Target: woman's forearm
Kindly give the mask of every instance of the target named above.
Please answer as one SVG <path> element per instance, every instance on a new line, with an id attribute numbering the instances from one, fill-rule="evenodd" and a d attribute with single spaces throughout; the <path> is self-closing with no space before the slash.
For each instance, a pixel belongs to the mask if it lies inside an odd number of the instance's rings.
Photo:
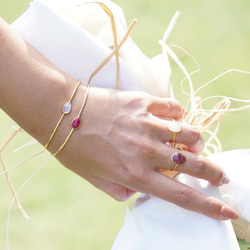
<path id="1" fill-rule="evenodd" d="M 0 107 L 29 133 L 45 145 L 52 130 L 60 116 L 60 109 L 71 93 L 74 87 L 74 79 L 63 73 L 42 56 L 36 50 L 20 37 L 17 33 L 12 30 L 10 26 L 1 19 L 0 22 Z"/>

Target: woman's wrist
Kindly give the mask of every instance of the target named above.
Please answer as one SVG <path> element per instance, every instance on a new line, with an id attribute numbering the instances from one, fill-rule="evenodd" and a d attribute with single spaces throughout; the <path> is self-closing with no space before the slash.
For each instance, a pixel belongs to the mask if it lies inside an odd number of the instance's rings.
<path id="1" fill-rule="evenodd" d="M 0 32 L 1 36 L 0 51 L 0 107 L 11 117 L 25 130 L 43 144 L 46 144 L 51 132 L 60 117 L 61 107 L 70 96 L 75 86 L 75 80 L 62 72 L 53 65 L 42 56 L 32 47 L 26 42 L 2 20 L 0 20 Z M 82 89 L 79 93 L 84 90 L 84 86 L 80 88 Z"/>
<path id="2" fill-rule="evenodd" d="M 63 103 L 58 107 L 56 116 L 61 115 L 57 120 L 57 122 L 53 124 L 53 131 L 50 127 L 50 135 L 47 139 L 47 142 L 45 146 L 51 152 L 53 156 L 57 156 L 63 149 L 71 138 L 71 137 L 75 132 L 74 131 L 81 127 L 82 123 L 84 119 L 84 111 L 88 98 L 89 90 L 89 86 L 83 85 L 85 84 L 81 84 L 73 91 L 77 90 L 74 97 L 71 102 L 71 108 L 69 113 L 65 115 L 65 114 L 62 110 L 62 108 L 68 99 L 65 99 Z"/>

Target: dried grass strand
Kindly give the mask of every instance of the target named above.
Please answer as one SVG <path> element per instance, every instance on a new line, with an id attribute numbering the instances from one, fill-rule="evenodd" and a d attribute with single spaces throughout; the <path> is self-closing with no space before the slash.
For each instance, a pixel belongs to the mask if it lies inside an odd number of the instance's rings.
<path id="1" fill-rule="evenodd" d="M 189 96 L 191 100 L 191 103 L 193 103 L 194 97 L 194 93 L 193 84 L 190 75 L 183 64 L 176 55 L 170 47 L 161 41 L 160 40 L 160 44 L 164 47 L 166 52 L 178 66 L 182 71 L 186 77 L 186 78 L 188 81 L 190 89 L 190 93 Z"/>
<path id="2" fill-rule="evenodd" d="M 115 19 L 113 14 L 111 10 L 103 3 L 98 2 L 98 3 L 103 9 L 110 18 L 112 31 L 113 38 L 114 44 L 114 49 L 116 49 L 118 45 L 118 39 L 116 25 Z M 116 63 L 116 88 L 119 89 L 120 89 L 120 67 L 119 54 L 119 50 L 115 53 Z"/>
<path id="3" fill-rule="evenodd" d="M 200 70 L 200 66 L 198 62 L 194 56 L 186 50 L 180 46 L 176 45 L 169 45 L 169 47 L 171 47 L 179 49 L 185 53 L 185 55 L 186 55 L 192 59 L 196 66 L 196 69 L 193 71 L 187 74 L 191 77 L 194 74 L 199 72 Z M 188 96 L 189 98 L 190 96 L 190 94 L 184 90 L 184 87 L 183 86 L 186 79 L 187 81 L 187 76 L 185 76 L 181 81 L 181 83 L 180 81 L 181 89 L 182 93 Z"/>
<path id="4" fill-rule="evenodd" d="M 41 169 L 54 157 L 50 156 L 34 173 L 22 184 L 16 192 L 14 197 L 12 198 L 8 211 L 7 221 L 6 226 L 7 234 L 6 238 L 7 236 L 7 249 L 10 250 L 9 231 L 9 229 L 10 215 L 11 209 L 13 206 L 15 200 L 17 196 L 17 195 L 30 180 L 31 182 L 31 179 L 37 175 L 41 170 Z"/>
<path id="5" fill-rule="evenodd" d="M 82 6 L 82 5 L 95 3 L 100 5 L 100 6 L 104 11 L 110 19 L 111 24 L 112 36 L 113 36 L 114 50 L 117 48 L 118 44 L 118 38 L 116 24 L 114 16 L 112 12 L 108 7 L 106 4 L 96 1 L 98 2 L 89 2 L 81 4 L 76 5 L 78 6 Z M 116 50 L 115 54 L 114 54 L 116 61 L 116 88 L 119 89 L 120 89 L 120 65 L 119 54 L 119 50 Z"/>
<path id="6" fill-rule="evenodd" d="M 197 93 L 201 91 L 204 88 L 218 79 L 224 76 L 229 73 L 234 72 L 236 72 L 244 74 L 250 74 L 250 72 L 249 71 L 245 71 L 237 69 L 230 69 L 228 70 L 227 70 L 224 72 L 218 75 L 206 83 L 204 84 L 196 90 L 194 94 L 197 95 Z"/>
<path id="7" fill-rule="evenodd" d="M 130 25 L 127 31 L 122 39 L 115 49 L 108 55 L 94 71 L 90 76 L 87 84 L 89 85 L 93 77 L 106 65 L 119 50 L 121 47 L 126 41 L 130 35 L 133 30 L 135 26 L 137 21 L 134 19 Z"/>
<path id="8" fill-rule="evenodd" d="M 180 12 L 178 10 L 174 15 L 169 24 L 163 36 L 162 40 L 159 41 L 160 46 L 162 43 L 166 44 L 167 40 L 175 25 L 179 16 L 180 16 Z M 166 46 L 162 46 L 162 49 L 163 61 L 166 65 L 166 68 L 170 68 L 170 66 L 168 58 L 167 48 Z M 171 97 L 171 87 L 172 89 L 171 82 L 171 71 L 170 74 L 168 77 L 166 84 L 167 84 L 167 88 L 166 95 L 167 97 Z"/>
<path id="9" fill-rule="evenodd" d="M 29 161 L 43 153 L 47 151 L 44 149 L 40 151 L 25 159 L 14 166 L 7 169 L 5 169 L 5 171 L 1 173 L 0 172 L 0 177 L 15 169 Z"/>
<path id="10" fill-rule="evenodd" d="M 16 204 L 25 219 L 29 219 L 29 217 L 22 206 L 17 196 L 14 188 L 10 180 L 7 169 L 5 166 L 4 162 L 2 158 L 2 153 L 3 151 L 6 147 L 13 139 L 13 138 L 23 129 L 19 128 L 14 131 L 13 132 L 6 140 L 2 145 L 0 148 L 0 164 L 2 167 L 4 172 L 3 175 L 5 175 L 6 180 L 11 192 L 13 196 L 13 202 L 14 200 Z"/>

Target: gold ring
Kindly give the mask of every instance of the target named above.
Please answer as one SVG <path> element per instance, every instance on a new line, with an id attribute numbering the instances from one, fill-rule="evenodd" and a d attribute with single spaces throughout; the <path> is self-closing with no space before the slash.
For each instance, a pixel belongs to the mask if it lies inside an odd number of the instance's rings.
<path id="1" fill-rule="evenodd" d="M 171 171 L 175 171 L 178 166 L 180 165 L 184 165 L 186 162 L 186 157 L 182 154 L 182 150 L 180 149 L 179 148 L 179 152 L 174 153 L 171 157 L 171 160 L 174 165 L 174 166 L 171 170 Z"/>
<path id="2" fill-rule="evenodd" d="M 168 130 L 173 133 L 173 137 L 172 141 L 169 142 L 174 142 L 176 137 L 176 134 L 181 132 L 182 131 L 182 127 L 181 123 L 173 121 L 168 125 Z"/>

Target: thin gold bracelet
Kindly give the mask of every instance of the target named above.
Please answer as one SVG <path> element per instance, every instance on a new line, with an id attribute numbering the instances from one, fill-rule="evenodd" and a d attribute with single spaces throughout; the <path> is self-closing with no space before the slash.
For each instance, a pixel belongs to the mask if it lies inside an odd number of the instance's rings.
<path id="1" fill-rule="evenodd" d="M 55 157 L 56 155 L 60 153 L 60 152 L 65 146 L 69 140 L 75 129 L 78 129 L 80 127 L 81 121 L 80 117 L 85 106 L 88 96 L 90 88 L 89 84 L 88 86 L 87 84 L 87 88 L 86 92 L 82 105 L 78 114 L 74 120 L 72 121 L 71 126 L 72 128 L 65 140 L 58 150 L 54 153 L 51 155 Z"/>
<path id="2" fill-rule="evenodd" d="M 77 90 L 81 83 L 81 79 L 77 80 L 75 89 L 74 90 L 68 102 L 65 103 L 62 107 L 62 114 L 59 120 L 50 137 L 48 141 L 44 147 L 46 149 L 47 149 L 53 138 L 57 130 L 63 119 L 65 115 L 69 114 L 71 111 L 71 102 L 73 99 L 75 95 Z"/>

